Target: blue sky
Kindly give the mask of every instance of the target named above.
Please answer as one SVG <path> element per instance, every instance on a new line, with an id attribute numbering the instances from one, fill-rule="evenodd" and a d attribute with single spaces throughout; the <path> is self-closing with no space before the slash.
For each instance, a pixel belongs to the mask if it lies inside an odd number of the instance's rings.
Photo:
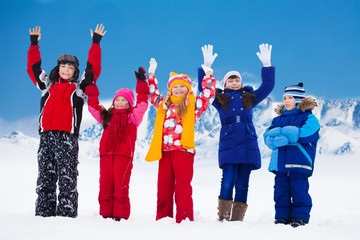
<path id="1" fill-rule="evenodd" d="M 63 0 L 33 0 L 23 1 L 13 0 L 2 4 L 0 11 L 1 47 L 0 69 L 1 81 L 0 98 L 2 109 L 0 116 L 0 123 L 4 124 L 38 117 L 39 111 L 41 93 L 33 84 L 26 72 L 27 51 L 30 44 L 28 29 L 37 25 L 41 26 L 42 38 L 39 44 L 42 58 L 42 67 L 48 74 L 56 64 L 57 57 L 63 53 L 75 54 L 80 61 L 80 70 L 85 69 L 88 50 L 91 44 L 90 28 L 94 29 L 97 23 L 103 23 L 108 31 L 101 43 L 102 51 L 102 72 L 98 82 L 102 99 L 112 98 L 116 90 L 123 87 L 135 88 L 134 70 L 141 66 L 147 67 L 151 57 L 157 58 L 158 66 L 156 73 L 160 83 L 160 90 L 165 94 L 167 81 L 170 71 L 187 74 L 195 80 L 197 67 L 203 62 L 201 46 L 209 43 L 214 45 L 214 51 L 219 55 L 213 66 L 215 78 L 221 79 L 229 70 L 236 70 L 242 73 L 244 84 L 259 84 L 261 80 L 260 76 L 261 64 L 256 55 L 260 43 L 269 43 L 273 45 L 272 58 L 272 65 L 276 67 L 276 84 L 271 96 L 277 101 L 282 100 L 283 87 L 303 81 L 306 92 L 314 96 L 329 99 L 360 98 L 360 46 L 360 1 L 342 0 L 263 1 L 221 0 L 144 1 L 136 0 L 127 1 Z"/>

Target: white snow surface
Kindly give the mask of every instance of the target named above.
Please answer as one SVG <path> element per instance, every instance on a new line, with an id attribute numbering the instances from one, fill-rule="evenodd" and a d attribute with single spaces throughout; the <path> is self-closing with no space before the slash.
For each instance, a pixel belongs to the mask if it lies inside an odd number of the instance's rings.
<path id="1" fill-rule="evenodd" d="M 215 239 L 257 239 L 261 240 L 298 239 L 336 240 L 341 239 L 351 240 L 360 239 L 360 165 L 360 100 L 334 101 L 317 100 L 319 106 L 314 112 L 321 125 L 320 136 L 314 174 L 310 179 L 310 193 L 314 202 L 309 225 L 294 229 L 288 226 L 274 224 L 274 212 L 273 191 L 274 175 L 267 170 L 271 151 L 264 146 L 262 135 L 275 115 L 273 109 L 278 104 L 268 99 L 254 109 L 254 122 L 259 139 L 259 145 L 262 156 L 262 168 L 252 172 L 249 185 L 248 208 L 244 222 L 217 222 L 217 202 L 220 188 L 221 174 L 217 160 L 218 141 L 220 125 L 216 110 L 211 106 L 196 123 L 196 151 L 193 182 L 192 180 L 195 222 L 185 221 L 178 225 L 170 217 L 155 222 L 157 185 L 157 172 L 158 162 L 148 163 L 143 160 L 147 152 L 152 134 L 155 115 L 154 108 L 146 112 L 143 122 L 139 127 L 130 186 L 131 214 L 129 220 L 117 222 L 98 216 L 99 206 L 97 199 L 99 188 L 99 162 L 98 151 L 102 128 L 90 115 L 85 105 L 83 113 L 82 130 L 79 140 L 79 173 L 78 182 L 79 202 L 78 217 L 74 219 L 61 217 L 34 217 L 35 201 L 37 196 L 35 192 L 37 175 L 37 150 L 40 139 L 27 136 L 17 131 L 0 138 L 0 240 L 17 239 L 84 239 L 88 240 L 109 239 Z M 105 102 L 105 106 L 109 106 L 111 101 Z"/>
<path id="2" fill-rule="evenodd" d="M 104 219 L 98 214 L 99 206 L 97 199 L 98 193 L 99 166 L 97 158 L 80 157 L 78 184 L 79 198 L 78 218 L 50 217 L 46 218 L 34 216 L 34 211 L 36 196 L 35 189 L 37 174 L 37 163 L 36 156 L 38 139 L 23 136 L 19 133 L 15 142 L 7 138 L 0 138 L 0 150 L 1 154 L 0 167 L 0 239 L 32 239 L 36 240 L 49 239 L 84 239 L 88 240 L 109 239 L 227 239 L 264 239 L 268 240 L 289 239 L 348 239 L 359 239 L 360 233 L 360 193 L 359 156 L 349 154 L 345 155 L 317 155 L 314 176 L 310 178 L 310 191 L 313 201 L 310 223 L 304 227 L 294 229 L 289 226 L 272 224 L 274 219 L 273 186 L 274 175 L 267 171 L 268 158 L 263 158 L 263 167 L 259 170 L 255 171 L 251 174 L 248 202 L 249 207 L 243 222 L 217 222 L 217 197 L 219 193 L 221 174 L 214 151 L 208 149 L 213 143 L 208 143 L 209 146 L 202 145 L 198 148 L 194 166 L 193 193 L 195 222 L 185 221 L 178 225 L 170 217 L 155 222 L 157 171 L 158 162 L 149 163 L 142 161 L 135 161 L 130 184 L 131 216 L 127 221 L 123 220 L 118 222 L 108 219 Z M 87 148 L 83 143 L 79 148 Z M 138 151 L 145 150 L 139 147 Z"/>

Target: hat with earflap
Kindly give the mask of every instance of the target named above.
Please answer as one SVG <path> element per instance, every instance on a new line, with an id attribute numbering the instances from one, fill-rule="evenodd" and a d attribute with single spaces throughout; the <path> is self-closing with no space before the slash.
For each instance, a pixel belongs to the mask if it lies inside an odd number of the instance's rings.
<path id="1" fill-rule="evenodd" d="M 74 66 L 75 68 L 75 73 L 73 79 L 78 79 L 79 75 L 79 61 L 76 56 L 75 56 L 68 54 L 62 54 L 58 57 L 57 62 L 57 66 L 59 66 L 61 64 L 70 64 Z"/>
<path id="2" fill-rule="evenodd" d="M 297 84 L 299 85 L 292 85 L 285 87 L 284 94 L 283 96 L 289 95 L 295 99 L 295 103 L 298 103 L 302 101 L 305 97 L 305 91 L 303 87 L 303 83 L 301 82 Z"/>

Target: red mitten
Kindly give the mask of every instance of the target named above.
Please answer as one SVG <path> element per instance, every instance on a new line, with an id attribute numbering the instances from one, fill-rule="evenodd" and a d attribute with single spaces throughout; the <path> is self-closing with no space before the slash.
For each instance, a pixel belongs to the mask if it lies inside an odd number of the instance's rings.
<path id="1" fill-rule="evenodd" d="M 141 94 L 143 94 L 148 95 L 149 93 L 149 86 L 147 82 L 143 80 L 138 80 L 137 82 L 136 89 L 136 93 Z"/>
<path id="2" fill-rule="evenodd" d="M 85 94 L 88 96 L 98 96 L 100 95 L 99 90 L 97 86 L 98 85 L 92 84 L 91 84 L 87 86 L 85 90 Z"/>

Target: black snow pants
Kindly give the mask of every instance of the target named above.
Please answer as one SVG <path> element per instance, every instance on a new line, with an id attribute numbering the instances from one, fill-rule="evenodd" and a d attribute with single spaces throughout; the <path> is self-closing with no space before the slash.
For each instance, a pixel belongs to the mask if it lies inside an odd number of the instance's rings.
<path id="1" fill-rule="evenodd" d="M 77 183 L 78 169 L 77 171 L 78 161 L 78 142 L 76 137 L 72 134 L 68 132 L 58 131 L 47 131 L 40 134 L 40 143 L 38 151 L 38 175 L 36 191 L 38 195 L 36 203 L 35 215 L 45 217 L 54 216 L 77 217 L 78 200 Z M 58 184 L 58 200 L 57 197 L 57 182 Z"/>

